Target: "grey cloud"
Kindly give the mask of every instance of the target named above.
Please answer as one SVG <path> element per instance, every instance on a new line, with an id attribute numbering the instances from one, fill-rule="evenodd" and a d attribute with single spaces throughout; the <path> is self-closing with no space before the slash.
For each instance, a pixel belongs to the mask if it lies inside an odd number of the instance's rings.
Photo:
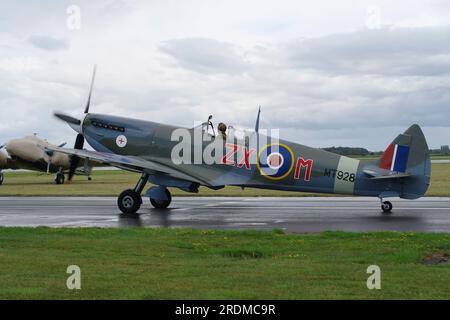
<path id="1" fill-rule="evenodd" d="M 83 21 L 95 21 L 80 33 L 69 33 L 64 29 L 66 14 L 65 5 L 30 13 L 30 20 L 14 18 L 12 22 L 0 21 L 0 28 L 15 36 L 14 41 L 0 33 L 1 49 L 0 58 L 0 113 L 6 110 L 17 110 L 0 128 L 1 140 L 36 132 L 55 142 L 68 141 L 70 145 L 76 137 L 71 129 L 51 116 L 53 110 L 80 112 L 85 104 L 90 74 L 90 63 L 100 63 L 92 107 L 93 112 L 116 114 L 162 122 L 189 126 L 213 113 L 214 120 L 253 128 L 258 105 L 263 105 L 261 125 L 267 128 L 282 128 L 282 137 L 314 146 L 346 145 L 363 146 L 376 150 L 384 148 L 394 136 L 416 122 L 425 126 L 431 147 L 449 143 L 450 122 L 450 45 L 448 28 L 434 28 L 363 30 L 283 43 L 259 42 L 252 47 L 222 41 L 218 33 L 215 39 L 187 38 L 155 43 L 146 31 L 149 26 L 138 19 L 149 19 L 141 10 L 133 11 L 129 20 L 123 18 L 130 8 L 121 1 L 108 0 L 91 8 L 87 1 L 82 5 Z M 170 39 L 182 35 L 192 36 L 199 34 L 198 30 L 182 30 L 174 24 L 174 32 L 164 32 L 166 24 L 161 24 L 159 39 Z M 70 39 L 78 35 L 69 52 L 69 42 L 60 39 Z M 30 58 L 32 68 L 19 67 Z M 115 37 L 100 37 L 106 30 Z M 16 12 L 28 13 L 19 4 Z M 55 38 L 38 36 L 28 37 L 33 34 L 49 35 Z M 10 58 L 23 55 L 23 59 Z M 35 50 L 32 45 L 45 50 Z"/>
<path id="2" fill-rule="evenodd" d="M 70 47 L 68 41 L 47 36 L 31 36 L 28 40 L 31 44 L 38 48 L 45 50 L 51 51 L 66 50 Z"/>
<path id="3" fill-rule="evenodd" d="M 160 47 L 161 50 L 172 57 L 184 68 L 207 74 L 218 73 L 233 74 L 240 73 L 246 70 L 248 66 L 243 57 L 239 53 L 236 47 L 231 44 L 210 39 L 198 38 L 187 38 L 183 39 L 171 40 L 163 43 Z"/>
<path id="4" fill-rule="evenodd" d="M 258 95 L 265 100 L 266 114 L 270 113 L 272 126 L 283 128 L 301 128 L 315 131 L 338 130 L 342 128 L 384 128 L 392 126 L 409 127 L 413 122 L 429 127 L 450 127 L 450 51 L 450 28 L 417 28 L 412 29 L 361 30 L 357 32 L 332 35 L 278 46 L 274 45 L 269 49 L 259 48 L 252 53 L 260 56 L 262 63 L 257 65 L 248 72 L 252 82 L 248 84 L 238 84 L 232 88 L 247 97 Z"/>
<path id="5" fill-rule="evenodd" d="M 350 74 L 354 73 L 365 74 L 404 75 L 427 75 L 450 74 L 450 28 L 446 27 L 428 28 L 385 28 L 377 30 L 370 30 L 366 29 L 351 33 L 331 35 L 313 39 L 308 39 L 286 46 L 285 51 L 288 65 L 303 68 L 308 68 L 333 73 Z"/>

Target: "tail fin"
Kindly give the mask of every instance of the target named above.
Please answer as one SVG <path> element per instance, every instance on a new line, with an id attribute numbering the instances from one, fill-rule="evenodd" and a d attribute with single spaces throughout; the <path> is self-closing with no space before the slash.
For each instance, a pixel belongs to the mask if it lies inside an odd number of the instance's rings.
<path id="1" fill-rule="evenodd" d="M 431 164 L 428 146 L 424 135 L 420 127 L 415 123 L 403 133 L 398 136 L 387 148 L 380 159 L 379 164 L 380 168 L 402 173 L 407 173 L 411 176 L 403 180 L 403 188 L 401 198 L 412 199 L 419 198 L 425 194 L 430 184 Z"/>

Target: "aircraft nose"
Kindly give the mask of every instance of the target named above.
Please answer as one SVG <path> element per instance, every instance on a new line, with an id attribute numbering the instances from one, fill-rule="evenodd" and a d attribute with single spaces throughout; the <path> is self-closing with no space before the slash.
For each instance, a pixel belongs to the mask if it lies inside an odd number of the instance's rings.
<path id="1" fill-rule="evenodd" d="M 28 161 L 32 161 L 36 159 L 39 155 L 39 149 L 34 145 L 26 141 L 18 140 L 11 140 L 5 147 L 8 153 L 12 156 L 16 156 L 23 159 Z"/>
<path id="2" fill-rule="evenodd" d="M 6 144 L 5 149 L 10 155 L 19 155 L 21 148 L 22 150 L 20 142 L 17 140 L 11 140 Z"/>
<path id="3" fill-rule="evenodd" d="M 87 115 L 88 114 L 85 114 L 81 116 L 76 117 L 61 113 L 55 112 L 54 115 L 59 119 L 67 123 L 72 129 L 78 133 L 82 134 L 83 132 L 83 126 L 84 120 Z"/>
<path id="4" fill-rule="evenodd" d="M 7 156 L 4 152 L 0 151 L 0 167 L 4 167 L 7 163 Z"/>

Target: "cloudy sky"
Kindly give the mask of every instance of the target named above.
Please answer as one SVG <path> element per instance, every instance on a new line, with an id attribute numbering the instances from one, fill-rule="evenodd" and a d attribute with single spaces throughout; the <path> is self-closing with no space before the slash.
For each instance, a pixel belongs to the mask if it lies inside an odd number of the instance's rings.
<path id="1" fill-rule="evenodd" d="M 83 112 L 93 65 L 97 63 L 98 69 L 91 111 L 136 117 L 161 122 L 189 126 L 213 113 L 215 121 L 253 128 L 258 105 L 263 109 L 261 125 L 265 128 L 281 128 L 281 137 L 313 146 L 360 146 L 375 150 L 383 149 L 396 135 L 415 122 L 422 125 L 431 147 L 436 148 L 443 144 L 450 144 L 450 2 L 444 0 L 426 1 L 305 1 L 269 0 L 183 1 L 179 0 L 143 1 L 100 0 L 92 1 L 11 1 L 1 0 L 0 15 L 0 142 L 35 132 L 55 143 L 74 142 L 74 131 L 51 116 L 54 109 L 75 114 Z"/>

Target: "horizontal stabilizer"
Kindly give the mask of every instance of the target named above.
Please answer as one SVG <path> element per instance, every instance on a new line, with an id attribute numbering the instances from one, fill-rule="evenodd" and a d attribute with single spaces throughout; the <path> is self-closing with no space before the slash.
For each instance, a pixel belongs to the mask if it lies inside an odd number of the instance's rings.
<path id="1" fill-rule="evenodd" d="M 382 172 L 369 169 L 363 170 L 363 172 L 367 175 L 371 177 L 369 178 L 375 180 L 386 179 L 396 179 L 409 177 L 412 175 L 405 173 L 400 173 L 389 171 Z"/>

